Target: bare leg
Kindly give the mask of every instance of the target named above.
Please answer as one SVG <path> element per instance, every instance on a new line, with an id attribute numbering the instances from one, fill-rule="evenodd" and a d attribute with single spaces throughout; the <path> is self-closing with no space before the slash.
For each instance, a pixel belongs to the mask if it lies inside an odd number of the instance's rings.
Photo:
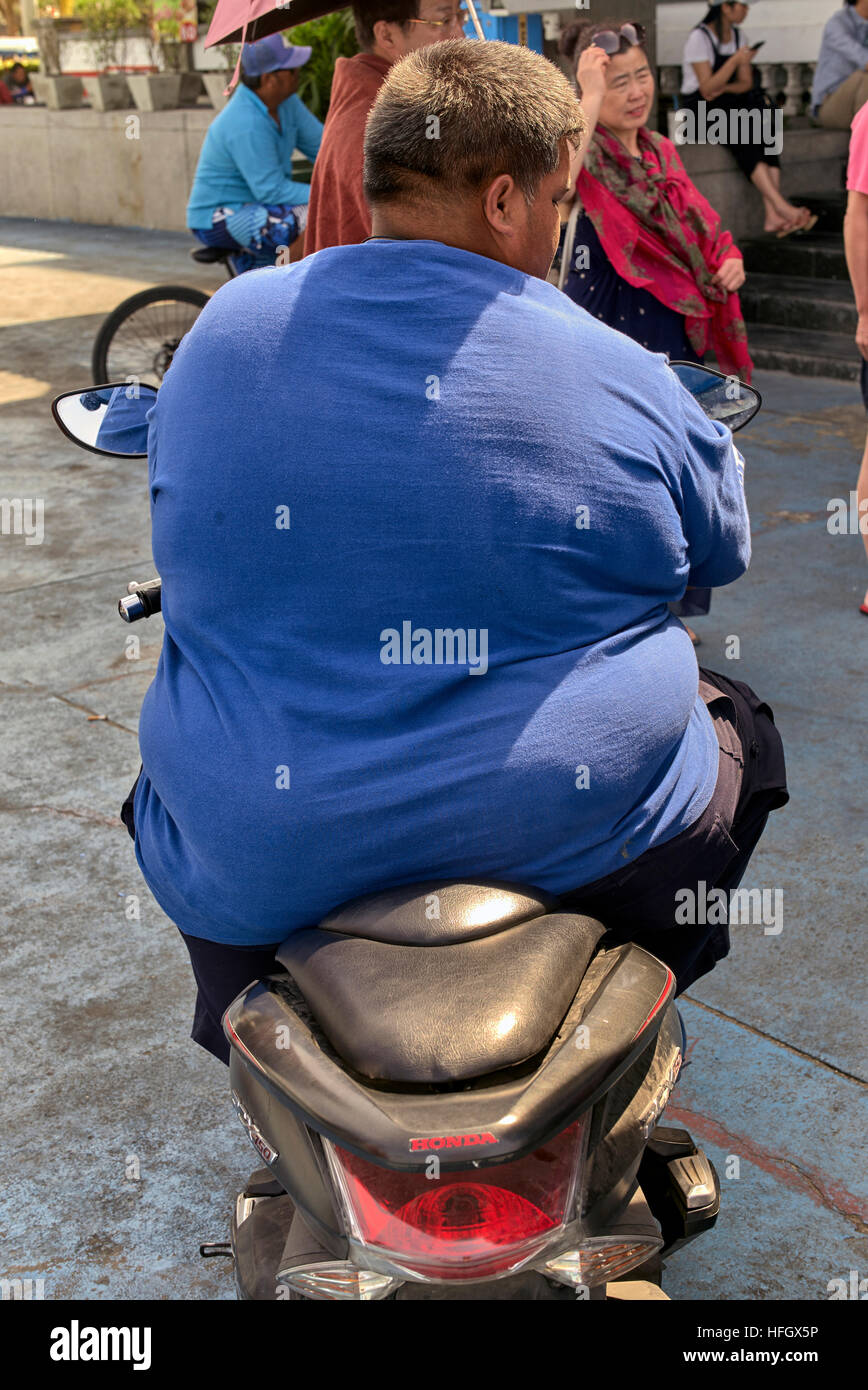
<path id="1" fill-rule="evenodd" d="M 780 193 L 781 185 L 781 170 L 779 166 L 768 165 L 769 173 L 776 190 Z M 799 208 L 801 222 L 806 222 L 810 216 L 810 211 L 806 208 Z"/>
<path id="2" fill-rule="evenodd" d="M 800 208 L 788 202 L 779 191 L 779 171 L 772 168 L 762 160 L 756 167 L 750 177 L 762 196 L 766 207 L 765 230 L 771 232 L 782 230 L 787 227 L 795 227 L 806 221 L 810 215 L 809 210 L 805 208 Z M 777 181 L 773 177 L 773 173 L 778 175 Z"/>

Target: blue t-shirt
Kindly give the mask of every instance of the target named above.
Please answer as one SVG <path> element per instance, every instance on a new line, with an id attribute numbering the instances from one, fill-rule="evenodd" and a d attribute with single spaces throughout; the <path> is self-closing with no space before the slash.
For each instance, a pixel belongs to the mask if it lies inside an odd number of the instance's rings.
<path id="1" fill-rule="evenodd" d="M 252 90 L 241 84 L 208 128 L 199 157 L 187 209 L 187 227 L 193 229 L 210 229 L 214 210 L 220 207 L 238 208 L 246 204 L 299 206 L 308 204 L 311 186 L 292 179 L 292 157 L 296 147 L 311 159 L 315 159 L 322 139 L 322 125 L 294 93 L 278 106 L 279 126 L 271 117 L 265 104 Z"/>
<path id="2" fill-rule="evenodd" d="M 293 266 L 252 272 L 220 288 L 177 351 L 153 409 L 149 443 L 154 557 L 163 581 L 164 644 L 141 715 L 142 774 L 135 801 L 138 861 L 158 902 L 184 932 L 230 944 L 273 943 L 358 894 L 426 878 L 494 878 L 566 891 L 607 874 L 692 824 L 711 799 L 718 767 L 718 741 L 698 691 L 698 668 L 689 636 L 667 608 L 691 583 L 721 586 L 741 576 L 749 560 L 749 526 L 737 462 L 726 428 L 708 421 L 660 357 L 589 316 L 551 285 L 487 258 L 433 241 L 378 241 L 323 250 Z"/>

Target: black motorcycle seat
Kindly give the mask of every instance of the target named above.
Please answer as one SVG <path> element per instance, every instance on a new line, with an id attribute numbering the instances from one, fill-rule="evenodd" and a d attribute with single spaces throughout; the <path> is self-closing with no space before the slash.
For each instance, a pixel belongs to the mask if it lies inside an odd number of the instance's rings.
<path id="1" fill-rule="evenodd" d="M 524 885 L 431 880 L 372 893 L 344 904 L 319 921 L 320 929 L 350 936 L 407 945 L 437 945 L 469 940 L 493 934 L 527 919 L 557 910 L 556 899 Z"/>
<path id="2" fill-rule="evenodd" d="M 501 908 L 485 897 L 489 885 L 442 885 L 414 884 L 412 896 L 405 896 L 403 917 L 396 890 L 362 899 L 329 915 L 321 926 L 296 932 L 279 947 L 276 958 L 292 975 L 331 1045 L 356 1072 L 372 1079 L 409 1083 L 440 1083 L 482 1076 L 526 1061 L 547 1046 L 569 1008 L 605 929 L 598 921 L 575 914 L 540 911 L 544 899 L 529 889 L 521 916 L 523 889 L 503 891 Z M 438 919 L 425 916 L 424 907 L 431 893 L 440 894 L 440 945 L 432 929 Z M 443 903 L 447 902 L 454 935 L 443 931 Z M 473 893 L 449 889 L 475 891 L 480 921 L 471 921 Z M 378 920 L 375 899 L 383 902 L 383 916 Z"/>

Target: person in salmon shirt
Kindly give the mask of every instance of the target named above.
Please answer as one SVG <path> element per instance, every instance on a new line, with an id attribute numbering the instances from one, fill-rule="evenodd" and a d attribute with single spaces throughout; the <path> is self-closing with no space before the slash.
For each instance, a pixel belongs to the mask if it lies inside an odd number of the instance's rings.
<path id="1" fill-rule="evenodd" d="M 439 41 L 461 37 L 468 13 L 453 0 L 366 0 L 352 7 L 360 54 L 337 60 L 322 142 L 312 175 L 305 248 L 308 255 L 324 247 L 360 243 L 371 235 L 371 215 L 363 193 L 363 147 L 366 121 L 380 88 L 393 63 L 411 51 Z"/>
<path id="2" fill-rule="evenodd" d="M 868 102 L 857 113 L 852 122 L 847 179 L 848 203 L 844 227 L 846 257 L 858 314 L 856 343 L 861 355 L 861 385 L 863 400 L 868 411 Z M 866 443 L 857 484 L 857 500 L 860 532 L 868 553 L 868 441 Z M 860 611 L 868 617 L 868 590 L 860 606 Z"/>

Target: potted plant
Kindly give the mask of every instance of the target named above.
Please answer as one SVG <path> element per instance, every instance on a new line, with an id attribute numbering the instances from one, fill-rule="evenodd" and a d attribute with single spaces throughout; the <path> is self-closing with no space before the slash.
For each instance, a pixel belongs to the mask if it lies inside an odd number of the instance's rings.
<path id="1" fill-rule="evenodd" d="M 240 44 L 222 44 L 207 52 L 221 60 L 222 67 L 203 70 L 200 75 L 208 98 L 216 110 L 222 109 L 228 100 L 226 89 L 234 71 L 240 50 Z M 197 8 L 200 24 L 206 33 L 215 12 L 217 0 L 206 0 L 205 4 L 200 1 Z"/>
<path id="2" fill-rule="evenodd" d="M 43 0 L 38 7 L 34 26 L 36 30 L 41 60 L 41 71 L 31 74 L 31 83 L 37 100 L 54 109 L 81 107 L 84 95 L 83 85 L 80 77 L 60 74 L 59 40 L 55 20 L 59 14 L 58 7 Z"/>
<path id="3" fill-rule="evenodd" d="M 207 95 L 213 107 L 217 110 L 222 110 L 229 98 L 225 93 L 234 71 L 240 50 L 240 45 L 227 44 L 218 46 L 216 51 L 220 54 L 224 64 L 222 69 L 205 71 L 201 74 Z"/>
<path id="4" fill-rule="evenodd" d="M 140 10 L 136 0 L 76 0 L 76 16 L 82 20 L 93 44 L 99 73 L 88 78 L 86 84 L 92 105 L 99 110 L 124 109 L 134 104 L 124 73 L 108 71 L 112 67 L 124 66 L 126 55 L 126 39 L 129 32 L 140 21 Z"/>
<path id="5" fill-rule="evenodd" d="M 180 7 L 176 0 L 144 0 L 143 10 L 149 27 L 152 64 L 159 70 L 153 73 L 131 75 L 128 80 L 136 105 L 141 111 L 152 111 L 174 109 L 180 106 L 184 74 L 181 70 L 183 48 L 180 37 Z"/>

